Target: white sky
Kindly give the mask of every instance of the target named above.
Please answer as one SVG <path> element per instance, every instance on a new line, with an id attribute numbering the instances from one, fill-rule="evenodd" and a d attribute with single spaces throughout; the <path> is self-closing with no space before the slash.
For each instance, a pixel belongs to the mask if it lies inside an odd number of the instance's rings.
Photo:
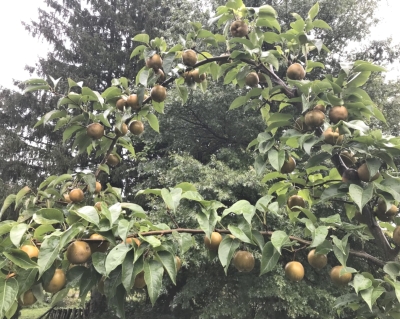
<path id="1" fill-rule="evenodd" d="M 38 61 L 38 57 L 45 57 L 49 46 L 40 39 L 31 37 L 23 27 L 20 21 L 25 21 L 36 20 L 38 15 L 37 11 L 38 7 L 45 7 L 44 0 L 1 0 L 1 6 L 2 16 L 0 20 L 0 39 L 2 43 L 0 53 L 0 86 L 13 88 L 12 79 L 23 80 L 30 78 L 28 72 L 24 70 L 25 65 L 33 65 Z M 388 35 L 392 35 L 394 43 L 400 43 L 400 32 L 396 33 L 398 20 L 398 13 L 400 10 L 400 0 L 381 0 L 381 4 L 377 16 L 383 20 L 379 26 L 372 31 L 372 38 L 377 39 L 385 39 Z M 395 79 L 400 73 L 400 68 L 398 64 L 390 69 L 388 75 L 389 79 Z"/>

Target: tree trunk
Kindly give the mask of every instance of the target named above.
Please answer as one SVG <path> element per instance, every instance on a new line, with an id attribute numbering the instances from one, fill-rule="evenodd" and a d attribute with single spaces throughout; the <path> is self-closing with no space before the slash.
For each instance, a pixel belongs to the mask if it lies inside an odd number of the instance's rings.
<path id="1" fill-rule="evenodd" d="M 91 296 L 90 300 L 86 305 L 85 318 L 92 318 L 96 316 L 97 315 L 101 315 L 107 312 L 107 301 L 105 295 L 102 295 L 95 287 L 91 292 Z"/>

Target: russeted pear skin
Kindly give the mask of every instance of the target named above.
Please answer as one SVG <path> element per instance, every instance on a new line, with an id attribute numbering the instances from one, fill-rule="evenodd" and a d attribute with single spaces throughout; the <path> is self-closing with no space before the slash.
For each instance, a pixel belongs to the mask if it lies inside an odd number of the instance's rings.
<path id="1" fill-rule="evenodd" d="M 120 161 L 118 157 L 115 155 L 114 154 L 110 154 L 107 159 L 106 164 L 110 165 L 110 166 L 114 167 L 118 165 Z"/>
<path id="2" fill-rule="evenodd" d="M 346 107 L 344 106 L 335 106 L 331 108 L 329 112 L 329 117 L 330 121 L 334 124 L 336 124 L 341 120 L 347 120 L 348 116 L 348 111 Z"/>
<path id="3" fill-rule="evenodd" d="M 143 133 L 144 131 L 144 126 L 143 122 L 135 120 L 130 123 L 129 129 L 131 133 L 135 135 L 139 135 Z"/>
<path id="4" fill-rule="evenodd" d="M 352 274 L 350 273 L 344 273 L 341 277 L 340 275 L 341 269 L 342 271 L 343 266 L 336 266 L 334 267 L 333 267 L 330 273 L 330 277 L 333 283 L 338 286 L 344 286 L 348 284 L 352 279 Z"/>
<path id="5" fill-rule="evenodd" d="M 305 119 L 304 121 L 307 126 L 312 128 L 314 129 L 323 125 L 325 120 L 325 114 L 319 110 L 313 109 L 305 114 Z"/>
<path id="6" fill-rule="evenodd" d="M 393 240 L 397 246 L 400 246 L 400 226 L 397 226 L 394 231 L 393 234 Z"/>
<path id="7" fill-rule="evenodd" d="M 162 59 L 159 54 L 154 54 L 154 55 L 146 59 L 146 65 L 148 68 L 152 68 L 156 70 L 160 69 L 161 68 L 163 63 Z"/>
<path id="8" fill-rule="evenodd" d="M 358 169 L 358 173 L 361 180 L 365 182 L 370 182 L 375 180 L 379 178 L 380 175 L 378 171 L 374 176 L 371 177 L 368 167 L 366 163 L 363 163 Z"/>
<path id="9" fill-rule="evenodd" d="M 290 65 L 287 70 L 287 78 L 291 79 L 292 80 L 303 80 L 305 77 L 305 71 L 302 65 L 298 63 L 294 63 Z"/>
<path id="10" fill-rule="evenodd" d="M 292 262 L 287 263 L 285 267 L 285 274 L 288 279 L 294 282 L 297 282 L 302 280 L 304 276 L 304 269 L 303 265 L 299 262 L 295 261 L 290 261 Z"/>
<path id="11" fill-rule="evenodd" d="M 233 263 L 236 269 L 241 272 L 249 272 L 254 269 L 255 261 L 253 254 L 251 252 L 245 251 L 237 251 L 233 259 Z"/>
<path id="12" fill-rule="evenodd" d="M 293 157 L 289 157 L 287 161 L 286 160 L 281 168 L 281 173 L 284 174 L 292 173 L 294 170 L 296 166 L 296 163 Z"/>
<path id="13" fill-rule="evenodd" d="M 310 251 L 307 258 L 309 263 L 313 268 L 320 269 L 324 268 L 327 264 L 327 256 L 324 254 L 318 254 L 314 253 L 317 251 L 314 249 Z"/>
<path id="14" fill-rule="evenodd" d="M 248 35 L 248 26 L 244 21 L 238 20 L 236 21 L 235 21 L 231 24 L 230 29 L 231 35 L 234 37 L 243 37 Z"/>
<path id="15" fill-rule="evenodd" d="M 103 137 L 104 133 L 104 126 L 99 123 L 93 123 L 87 126 L 87 131 L 86 131 L 88 136 L 95 140 L 97 140 Z"/>
<path id="16" fill-rule="evenodd" d="M 56 293 L 62 289 L 65 286 L 66 282 L 66 276 L 63 270 L 61 269 L 56 269 L 52 279 L 45 285 L 43 287 L 46 292 L 52 293 Z"/>
<path id="17" fill-rule="evenodd" d="M 214 251 L 218 250 L 219 245 L 222 240 L 222 236 L 217 232 L 212 232 L 211 237 L 211 242 L 210 240 L 206 235 L 204 238 L 204 243 L 207 248 Z"/>
<path id="18" fill-rule="evenodd" d="M 246 85 L 252 87 L 257 87 L 259 82 L 259 78 L 256 72 L 251 72 L 246 76 L 245 81 Z"/>
<path id="19" fill-rule="evenodd" d="M 187 66 L 194 66 L 197 62 L 197 54 L 194 50 L 188 49 L 189 50 L 185 50 L 182 54 L 182 62 Z"/>
<path id="20" fill-rule="evenodd" d="M 166 88 L 160 85 L 155 85 L 151 90 L 150 95 L 152 99 L 156 102 L 160 103 L 164 101 L 166 98 Z"/>
<path id="21" fill-rule="evenodd" d="M 303 198 L 301 196 L 297 195 L 293 195 L 288 199 L 287 203 L 288 207 L 293 211 L 299 211 L 299 209 L 292 207 L 298 206 L 304 208 L 305 206 L 305 202 Z"/>
<path id="22" fill-rule="evenodd" d="M 91 251 L 90 247 L 88 243 L 84 241 L 76 240 L 69 245 L 67 249 L 66 256 L 68 260 L 71 264 L 82 264 L 88 261 L 91 255 Z"/>

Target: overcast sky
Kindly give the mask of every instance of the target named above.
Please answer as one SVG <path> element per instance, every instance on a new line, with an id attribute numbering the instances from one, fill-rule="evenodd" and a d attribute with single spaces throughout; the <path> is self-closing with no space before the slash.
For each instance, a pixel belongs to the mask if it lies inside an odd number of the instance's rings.
<path id="1" fill-rule="evenodd" d="M 24 71 L 25 65 L 33 65 L 38 61 L 38 57 L 45 57 L 49 46 L 40 39 L 31 37 L 20 23 L 24 21 L 36 20 L 38 15 L 37 10 L 39 6 L 44 8 L 44 0 L 1 0 L 1 6 L 2 16 L 0 20 L 0 38 L 2 43 L 0 53 L 0 86 L 12 88 L 12 79 L 24 80 L 30 77 L 28 72 Z M 374 39 L 384 39 L 390 34 L 393 38 L 395 43 L 400 43 L 400 32 L 395 32 L 398 28 L 398 13 L 400 10 L 400 0 L 381 0 L 381 4 L 377 14 L 382 20 L 381 24 L 371 32 Z M 396 78 L 399 73 L 399 68 L 397 64 L 387 75 L 392 79 Z"/>

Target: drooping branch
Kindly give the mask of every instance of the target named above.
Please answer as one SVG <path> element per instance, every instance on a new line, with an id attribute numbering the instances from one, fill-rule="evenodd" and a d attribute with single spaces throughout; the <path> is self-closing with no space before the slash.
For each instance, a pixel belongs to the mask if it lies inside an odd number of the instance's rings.
<path id="1" fill-rule="evenodd" d="M 392 248 L 378 223 L 372 211 L 368 205 L 365 205 L 362 210 L 362 214 L 363 218 L 367 225 L 370 231 L 379 245 L 383 250 L 386 260 L 392 260 L 398 255 L 400 251 L 400 247 Z M 342 175 L 347 168 L 341 159 L 339 154 L 334 154 L 331 159 L 333 163 L 341 175 Z M 357 182 L 358 186 L 362 187 L 361 182 Z"/>
<path id="2" fill-rule="evenodd" d="M 192 235 L 204 234 L 204 230 L 198 229 L 178 228 L 176 229 L 164 230 L 156 231 L 140 232 L 139 235 L 142 236 L 146 236 L 165 235 L 172 234 L 173 232 L 194 234 Z M 350 250 L 349 254 L 369 261 L 381 267 L 385 266 L 385 262 L 363 251 Z M 292 240 L 308 246 L 313 242 L 294 236 L 288 236 Z M 267 237 L 271 237 L 274 231 L 260 231 L 260 234 Z M 216 229 L 213 231 L 223 234 L 231 234 L 230 230 L 220 229 Z M 137 237 L 139 234 L 135 234 L 127 237 Z"/>

